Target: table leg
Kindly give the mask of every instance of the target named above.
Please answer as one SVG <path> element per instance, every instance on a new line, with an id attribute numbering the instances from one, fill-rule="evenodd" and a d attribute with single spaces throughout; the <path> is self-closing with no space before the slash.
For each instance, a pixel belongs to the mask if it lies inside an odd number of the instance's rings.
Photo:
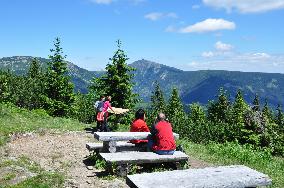
<path id="1" fill-rule="evenodd" d="M 107 142 L 103 142 L 103 150 L 104 152 L 115 153 L 116 151 L 116 141 L 105 141 Z"/>

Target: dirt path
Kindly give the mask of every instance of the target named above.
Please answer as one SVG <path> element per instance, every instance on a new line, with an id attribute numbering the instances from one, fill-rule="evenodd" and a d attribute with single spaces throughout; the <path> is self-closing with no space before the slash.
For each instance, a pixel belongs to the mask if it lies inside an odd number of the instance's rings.
<path id="1" fill-rule="evenodd" d="M 85 147 L 86 142 L 95 141 L 91 134 L 84 133 L 80 132 L 70 132 L 62 134 L 50 133 L 43 135 L 28 134 L 25 136 L 21 136 L 8 144 L 7 145 L 8 157 L 19 157 L 23 155 L 29 158 L 39 164 L 43 168 L 48 171 L 55 171 L 64 172 L 67 176 L 67 180 L 64 187 L 78 187 L 83 188 L 88 187 L 94 187 L 98 188 L 107 187 L 117 187 L 126 188 L 128 187 L 123 180 L 119 179 L 109 180 L 102 180 L 102 178 L 98 178 L 96 175 L 97 170 L 88 170 L 83 162 L 83 160 L 90 154 Z M 208 166 L 208 164 L 198 160 L 190 159 L 191 167 L 195 168 Z"/>

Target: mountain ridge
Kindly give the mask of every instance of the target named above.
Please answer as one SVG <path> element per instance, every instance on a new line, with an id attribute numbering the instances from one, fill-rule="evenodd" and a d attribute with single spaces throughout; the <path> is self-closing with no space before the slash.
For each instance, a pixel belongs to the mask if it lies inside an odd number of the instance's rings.
<path id="1" fill-rule="evenodd" d="M 232 100 L 238 89 L 241 89 L 247 102 L 251 102 L 253 99 L 256 92 L 263 101 L 266 97 L 273 106 L 284 103 L 284 88 L 280 87 L 284 84 L 284 74 L 278 73 L 243 72 L 239 71 L 213 70 L 185 71 L 179 69 L 154 62 L 143 59 L 129 64 L 131 66 L 135 68 L 133 82 L 135 83 L 134 92 L 138 93 L 145 102 L 149 101 L 152 92 L 154 88 L 154 83 L 156 80 L 160 82 L 161 87 L 165 93 L 166 98 L 168 98 L 173 87 L 177 87 L 179 89 L 181 97 L 184 103 L 198 102 L 202 104 L 207 104 L 208 100 L 212 100 L 216 97 L 219 88 L 222 87 L 228 92 Z M 87 88 L 92 78 L 97 77 L 103 74 L 103 71 L 89 71 L 67 61 L 70 76 L 76 87 L 76 91 L 87 92 Z M 17 74 L 24 74 L 28 71 L 29 64 L 34 57 L 30 56 L 14 56 L 12 57 L 8 57 L 0 58 L 0 69 L 5 70 L 9 69 L 13 71 Z M 48 59 L 38 57 L 39 61 L 45 66 L 49 60 Z"/>

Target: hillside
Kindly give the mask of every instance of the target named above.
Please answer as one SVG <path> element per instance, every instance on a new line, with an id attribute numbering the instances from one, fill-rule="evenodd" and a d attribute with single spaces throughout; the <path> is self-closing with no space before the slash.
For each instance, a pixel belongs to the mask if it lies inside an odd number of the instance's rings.
<path id="1" fill-rule="evenodd" d="M 171 89 L 175 86 L 179 89 L 183 102 L 186 103 L 198 102 L 206 105 L 208 101 L 214 99 L 219 88 L 222 87 L 227 91 L 232 99 L 239 88 L 243 90 L 245 99 L 250 103 L 253 99 L 256 92 L 259 95 L 262 101 L 267 98 L 270 104 L 275 107 L 278 104 L 284 104 L 284 87 L 280 87 L 284 85 L 284 75 L 275 73 L 254 73 L 231 71 L 203 70 L 205 71 L 183 71 L 178 69 L 142 59 L 131 63 L 130 66 L 136 68 L 134 79 L 135 86 L 134 91 L 138 93 L 142 99 L 146 102 L 150 100 L 151 93 L 153 90 L 153 85 L 156 80 L 160 83 L 167 97 L 170 95 Z M 85 70 L 67 61 L 69 69 L 69 74 L 75 85 L 76 91 L 80 91 L 86 93 L 89 82 L 92 77 L 101 75 L 103 72 Z M 0 58 L 0 69 L 9 69 L 19 74 L 25 74 L 33 57 L 29 56 L 16 56 L 14 57 Z M 38 58 L 45 68 L 49 59 Z"/>

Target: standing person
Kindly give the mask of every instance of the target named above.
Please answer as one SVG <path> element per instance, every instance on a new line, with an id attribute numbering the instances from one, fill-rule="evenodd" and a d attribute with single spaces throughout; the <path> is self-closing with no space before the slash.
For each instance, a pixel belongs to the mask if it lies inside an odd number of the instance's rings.
<path id="1" fill-rule="evenodd" d="M 102 128 L 103 120 L 103 109 L 105 98 L 102 94 L 100 97 L 100 100 L 96 101 L 95 105 L 96 113 L 97 127 L 97 131 L 100 132 Z"/>
<path id="2" fill-rule="evenodd" d="M 145 111 L 143 109 L 139 109 L 135 114 L 135 119 L 132 123 L 130 130 L 130 132 L 150 132 L 150 131 L 145 121 Z M 138 146 L 144 146 L 149 141 L 147 140 L 131 140 L 130 142 Z"/>
<path id="3" fill-rule="evenodd" d="M 111 103 L 111 97 L 109 96 L 108 95 L 105 99 L 105 101 L 103 107 L 103 111 L 104 115 L 102 127 L 102 132 L 108 132 L 109 130 L 107 123 L 108 115 L 108 109 L 110 109 L 115 113 L 111 106 L 110 101 Z"/>
<path id="4" fill-rule="evenodd" d="M 160 155 L 172 155 L 174 152 L 176 148 L 176 146 L 174 138 L 171 124 L 167 121 L 166 122 L 166 117 L 164 113 L 159 113 L 156 119 L 155 123 L 152 127 L 151 131 L 151 135 L 148 139 L 148 147 L 156 153 Z"/>

